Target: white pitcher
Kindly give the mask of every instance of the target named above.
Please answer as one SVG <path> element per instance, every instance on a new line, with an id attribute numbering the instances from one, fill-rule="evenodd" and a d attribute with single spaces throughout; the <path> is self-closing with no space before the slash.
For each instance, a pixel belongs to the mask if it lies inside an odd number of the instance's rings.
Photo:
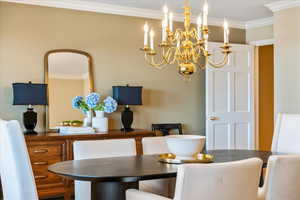
<path id="1" fill-rule="evenodd" d="M 106 134 L 105 132 L 109 131 L 108 130 L 108 120 L 105 116 L 104 118 L 104 111 L 95 111 L 96 115 L 96 117 L 93 117 L 92 122 L 92 126 L 96 131 L 99 134 Z"/>

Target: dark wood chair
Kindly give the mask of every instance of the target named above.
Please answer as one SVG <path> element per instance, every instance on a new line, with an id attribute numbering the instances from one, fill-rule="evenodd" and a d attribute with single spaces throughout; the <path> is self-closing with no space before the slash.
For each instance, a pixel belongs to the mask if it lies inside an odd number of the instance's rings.
<path id="1" fill-rule="evenodd" d="M 166 124 L 152 124 L 152 131 L 158 131 L 162 132 L 164 136 L 169 135 L 170 135 L 170 131 L 173 130 L 178 130 L 178 134 L 182 135 L 183 134 L 182 129 L 182 124 L 180 123 L 168 123 Z"/>

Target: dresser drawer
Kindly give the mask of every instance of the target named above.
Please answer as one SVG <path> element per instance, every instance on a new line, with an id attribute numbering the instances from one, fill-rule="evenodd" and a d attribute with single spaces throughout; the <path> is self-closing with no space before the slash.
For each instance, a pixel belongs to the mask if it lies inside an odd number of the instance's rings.
<path id="1" fill-rule="evenodd" d="M 58 156 L 62 156 L 64 152 L 65 146 L 66 145 L 62 142 L 53 142 L 45 144 L 43 143 L 35 142 L 29 144 L 28 149 L 30 157 L 35 156 L 33 157 Z"/>
<path id="2" fill-rule="evenodd" d="M 63 161 L 62 157 L 55 157 L 49 158 L 45 157 L 47 158 L 35 158 L 31 159 L 31 162 L 33 170 L 36 169 L 43 169 L 47 170 L 48 166 L 56 163 L 61 162 Z"/>
<path id="3" fill-rule="evenodd" d="M 47 167 L 46 165 L 46 167 L 42 167 L 33 169 L 34 177 L 38 188 L 42 188 L 46 186 L 44 185 L 51 184 L 63 184 L 63 178 L 60 177 L 52 173 L 48 172 Z"/>

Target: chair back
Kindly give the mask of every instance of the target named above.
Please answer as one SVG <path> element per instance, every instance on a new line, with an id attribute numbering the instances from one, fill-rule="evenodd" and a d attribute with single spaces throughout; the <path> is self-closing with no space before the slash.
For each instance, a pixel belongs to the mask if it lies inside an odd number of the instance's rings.
<path id="1" fill-rule="evenodd" d="M 300 175 L 299 171 L 300 167 L 300 155 L 283 155 L 281 156 L 272 156 L 269 158 L 265 184 L 263 188 L 265 194 L 266 200 L 300 200 Z"/>
<path id="2" fill-rule="evenodd" d="M 75 141 L 73 144 L 74 159 L 77 160 L 84 159 L 103 158 L 108 157 L 129 156 L 136 155 L 136 150 L 135 139 L 111 139 L 107 140 L 97 140 L 79 141 Z"/>
<path id="3" fill-rule="evenodd" d="M 257 198 L 257 194 L 262 163 L 261 159 L 255 158 L 245 160 L 232 162 L 200 165 L 198 164 L 188 164 L 179 166 L 174 200 L 197 200 L 201 199 L 210 200 L 252 200 Z"/>
<path id="4" fill-rule="evenodd" d="M 136 155 L 136 146 L 135 139 L 111 139 L 107 140 L 101 140 L 79 141 L 75 141 L 73 144 L 74 160 L 88 159 L 100 158 L 111 157 L 132 156 Z M 90 182 L 80 181 L 75 181 L 75 200 L 87 200 L 91 199 L 91 186 Z"/>
<path id="5" fill-rule="evenodd" d="M 182 124 L 180 123 L 169 123 L 167 124 L 152 124 L 152 131 L 158 131 L 162 132 L 164 136 L 169 135 L 170 135 L 170 131 L 173 130 L 178 130 L 178 134 L 182 135 L 183 134 L 182 129 Z"/>
<path id="6" fill-rule="evenodd" d="M 167 178 L 162 179 L 157 179 L 142 181 L 139 182 L 139 189 L 143 191 L 169 197 L 173 197 L 175 189 L 176 178 Z M 149 155 L 160 154 L 169 153 L 169 151 L 166 142 L 166 137 L 162 137 L 156 136 L 158 137 L 145 137 L 142 139 L 143 153 L 145 155 Z"/>
<path id="7" fill-rule="evenodd" d="M 23 133 L 19 124 L 18 121 L 6 121 L 0 120 L 0 170 L 2 187 L 3 191 L 3 195 L 5 200 L 22 200 L 27 199 L 34 200 L 38 200 L 38 196 L 36 188 L 36 185 L 29 156 Z"/>
<path id="8" fill-rule="evenodd" d="M 300 147 L 299 143 L 300 139 L 300 114 L 278 114 L 274 133 L 272 145 L 272 150 L 273 152 L 294 153 L 300 153 Z"/>
<path id="9" fill-rule="evenodd" d="M 169 153 L 169 151 L 166 142 L 166 138 L 164 137 L 145 137 L 142 139 L 143 153 L 145 155 L 149 155 L 158 154 Z"/>

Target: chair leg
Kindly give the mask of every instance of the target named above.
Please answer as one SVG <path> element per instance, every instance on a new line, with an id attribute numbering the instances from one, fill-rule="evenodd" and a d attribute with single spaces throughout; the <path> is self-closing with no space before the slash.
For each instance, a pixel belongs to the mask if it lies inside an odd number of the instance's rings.
<path id="1" fill-rule="evenodd" d="M 261 173 L 259 186 L 262 187 L 264 184 L 265 173 L 265 169 L 263 168 L 262 167 Z"/>

